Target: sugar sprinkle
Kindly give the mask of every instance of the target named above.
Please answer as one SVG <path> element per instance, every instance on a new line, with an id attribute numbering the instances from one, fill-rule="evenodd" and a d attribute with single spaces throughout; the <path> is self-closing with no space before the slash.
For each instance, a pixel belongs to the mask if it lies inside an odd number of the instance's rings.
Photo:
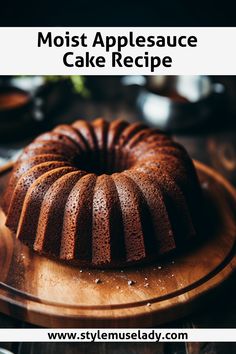
<path id="1" fill-rule="evenodd" d="M 128 285 L 131 286 L 135 284 L 136 283 L 132 280 L 128 280 Z"/>

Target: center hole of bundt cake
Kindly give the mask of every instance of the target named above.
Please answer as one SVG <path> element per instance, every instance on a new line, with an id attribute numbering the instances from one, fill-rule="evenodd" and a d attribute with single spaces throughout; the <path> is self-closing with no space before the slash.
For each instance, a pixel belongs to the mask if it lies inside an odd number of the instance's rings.
<path id="1" fill-rule="evenodd" d="M 110 174 L 118 172 L 122 172 L 122 171 L 131 167 L 132 165 L 132 159 L 130 155 L 124 150 L 116 149 L 112 151 L 100 150 L 88 152 L 83 155 L 79 155 L 74 158 L 74 163 L 78 169 L 84 170 L 90 173 L 94 173 L 98 175 L 105 174 Z"/>

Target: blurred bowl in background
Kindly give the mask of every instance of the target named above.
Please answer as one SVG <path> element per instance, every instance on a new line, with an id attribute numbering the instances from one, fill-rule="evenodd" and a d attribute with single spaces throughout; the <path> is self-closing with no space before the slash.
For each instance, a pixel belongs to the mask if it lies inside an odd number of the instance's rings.
<path id="1" fill-rule="evenodd" d="M 126 77 L 123 80 L 126 85 L 138 85 L 140 88 L 137 97 L 137 105 L 143 119 L 152 125 L 168 131 L 177 131 L 190 130 L 195 127 L 199 126 L 208 121 L 223 108 L 225 99 L 225 86 L 219 83 L 215 83 L 207 76 L 151 76 L 147 77 Z"/>
<path id="2" fill-rule="evenodd" d="M 63 111 L 69 103 L 73 92 L 71 82 L 67 80 L 63 80 L 56 82 L 45 82 L 44 77 L 25 76 L 27 77 L 10 77 L 0 81 L 0 136 L 1 142 L 7 142 L 20 140 L 37 134 L 42 130 L 46 128 L 49 129 L 53 124 L 53 119 L 59 111 Z"/>
<path id="3" fill-rule="evenodd" d="M 20 115 L 24 113 L 29 109 L 32 104 L 32 100 L 30 94 L 24 90 L 21 89 L 13 86 L 0 86 L 0 122 L 8 121 L 15 118 L 16 113 Z"/>
<path id="4" fill-rule="evenodd" d="M 14 86 L 0 86 L 0 136 L 1 140 L 7 139 L 26 128 L 30 121 L 31 121 L 33 102 L 31 95 L 26 91 Z"/>
<path id="5" fill-rule="evenodd" d="M 11 112 L 15 109 L 19 110 L 18 109 L 28 104 L 30 100 L 29 94 L 26 92 L 17 88 L 13 87 L 0 87 L 0 114 L 3 112 L 8 113 L 6 112 Z"/>

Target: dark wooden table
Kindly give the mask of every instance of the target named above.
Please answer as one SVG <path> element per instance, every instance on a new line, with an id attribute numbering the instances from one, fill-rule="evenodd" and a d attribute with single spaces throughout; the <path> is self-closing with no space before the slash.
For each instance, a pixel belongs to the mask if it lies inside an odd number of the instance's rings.
<path id="1" fill-rule="evenodd" d="M 224 116 L 213 118 L 209 125 L 189 133 L 175 135 L 175 139 L 182 143 L 187 149 L 192 157 L 214 168 L 228 179 L 236 186 L 236 103 L 236 82 L 227 78 L 223 79 L 230 88 L 230 112 Z M 0 346 L 11 350 L 16 354 L 66 353 L 70 354 L 77 353 L 116 354 L 182 354 L 186 353 L 191 354 L 231 354 L 236 353 L 236 343 L 121 343 L 0 343 Z M 193 314 L 174 323 L 168 323 L 164 327 L 189 328 L 217 328 L 236 327 L 236 279 L 232 279 L 223 290 L 221 288 L 209 307 L 202 306 L 202 311 Z M 76 101 L 71 105 L 69 110 L 59 115 L 56 123 L 70 121 L 78 117 L 83 117 L 87 119 L 91 119 L 98 116 L 103 116 L 108 119 L 111 119 L 118 116 L 131 121 L 138 119 L 137 114 L 132 105 L 117 102 L 106 104 L 103 102 L 89 102 L 85 103 Z M 0 328 L 26 328 L 33 326 L 22 322 L 4 315 L 0 315 Z M 14 145 L 10 144 L 0 145 L 5 149 L 22 146 L 27 142 L 25 141 Z"/>

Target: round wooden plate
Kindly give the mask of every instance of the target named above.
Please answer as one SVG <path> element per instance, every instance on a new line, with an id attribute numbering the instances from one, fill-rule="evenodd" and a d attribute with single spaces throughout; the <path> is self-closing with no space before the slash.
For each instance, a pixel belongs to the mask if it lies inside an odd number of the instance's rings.
<path id="1" fill-rule="evenodd" d="M 14 237 L 4 225 L 5 216 L 0 210 L 0 311 L 28 322 L 39 325 L 49 327 L 149 327 L 176 319 L 198 308 L 203 300 L 219 285 L 229 278 L 236 266 L 235 246 L 236 226 L 236 193 L 233 187 L 221 176 L 213 170 L 200 163 L 195 163 L 205 194 L 205 206 L 208 213 L 205 224 L 204 241 L 178 255 L 170 255 L 157 264 L 118 270 L 96 270 L 80 269 L 57 262 L 38 255 L 32 252 L 18 241 Z M 4 188 L 9 174 L 5 173 L 0 176 L 0 193 Z M 129 280 L 133 282 L 132 286 L 127 284 Z M 95 279 L 101 280 L 98 284 Z"/>

